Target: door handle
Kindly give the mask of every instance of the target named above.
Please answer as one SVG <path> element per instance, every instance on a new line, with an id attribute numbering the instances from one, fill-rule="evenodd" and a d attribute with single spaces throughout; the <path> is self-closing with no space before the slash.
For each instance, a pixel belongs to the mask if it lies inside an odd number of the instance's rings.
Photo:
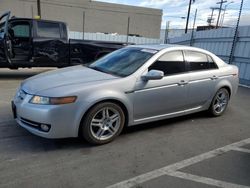
<path id="1" fill-rule="evenodd" d="M 179 86 L 183 86 L 188 84 L 188 81 L 182 80 L 178 83 Z"/>
<path id="2" fill-rule="evenodd" d="M 219 78 L 218 76 L 214 75 L 211 77 L 211 80 L 215 80 Z"/>

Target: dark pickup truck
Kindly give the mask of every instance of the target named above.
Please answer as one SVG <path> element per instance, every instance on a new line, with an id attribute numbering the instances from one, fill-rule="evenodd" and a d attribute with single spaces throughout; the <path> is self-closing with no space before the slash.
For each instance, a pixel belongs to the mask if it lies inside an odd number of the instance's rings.
<path id="1" fill-rule="evenodd" d="M 108 42 L 101 41 L 81 40 L 69 39 L 67 25 L 63 22 L 42 20 L 23 18 L 10 18 L 10 12 L 5 12 L 0 18 L 0 67 L 15 69 L 22 67 L 61 67 L 70 66 L 78 64 L 87 64 L 115 50 L 123 47 L 127 45 L 126 43 Z"/>

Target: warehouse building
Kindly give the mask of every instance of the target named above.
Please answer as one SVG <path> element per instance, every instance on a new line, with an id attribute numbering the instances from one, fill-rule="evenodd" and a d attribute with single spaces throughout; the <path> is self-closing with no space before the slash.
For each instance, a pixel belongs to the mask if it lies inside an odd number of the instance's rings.
<path id="1" fill-rule="evenodd" d="M 116 33 L 120 35 L 127 35 L 127 34 L 150 38 L 160 38 L 160 33 L 162 14 L 162 10 L 149 8 L 139 7 L 94 1 L 86 0 L 73 0 L 69 1 L 65 0 L 41 0 L 41 19 L 63 21 L 68 24 L 70 31 L 73 31 L 89 33 Z M 37 0 L 0 0 L 0 14 L 9 9 L 15 17 L 22 17 L 33 18 L 38 15 L 37 6 Z"/>

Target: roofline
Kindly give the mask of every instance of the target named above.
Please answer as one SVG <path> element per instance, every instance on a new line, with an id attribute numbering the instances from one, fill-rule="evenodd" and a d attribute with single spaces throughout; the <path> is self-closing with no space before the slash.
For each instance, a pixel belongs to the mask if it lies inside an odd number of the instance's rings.
<path id="1" fill-rule="evenodd" d="M 67 24 L 67 23 L 62 21 L 48 20 L 42 19 L 28 18 L 14 17 L 13 17 L 9 19 L 9 21 L 14 20 L 18 20 L 16 21 L 20 20 L 21 22 L 21 20 L 28 21 L 38 21 L 51 22 L 62 23 Z"/>

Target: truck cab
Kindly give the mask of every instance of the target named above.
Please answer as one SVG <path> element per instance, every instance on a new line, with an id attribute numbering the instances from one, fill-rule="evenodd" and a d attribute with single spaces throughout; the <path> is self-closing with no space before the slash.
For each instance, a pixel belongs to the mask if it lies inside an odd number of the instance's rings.
<path id="1" fill-rule="evenodd" d="M 104 55 L 127 45 L 128 44 L 122 43 L 108 42 L 100 41 L 80 40 L 68 39 L 68 31 L 66 23 L 62 22 L 36 19 L 22 18 L 18 18 L 12 17 L 10 20 L 10 12 L 5 12 L 0 18 L 0 67 L 5 67 L 13 69 L 21 67 L 60 67 L 69 66 L 77 64 L 87 64 Z"/>

